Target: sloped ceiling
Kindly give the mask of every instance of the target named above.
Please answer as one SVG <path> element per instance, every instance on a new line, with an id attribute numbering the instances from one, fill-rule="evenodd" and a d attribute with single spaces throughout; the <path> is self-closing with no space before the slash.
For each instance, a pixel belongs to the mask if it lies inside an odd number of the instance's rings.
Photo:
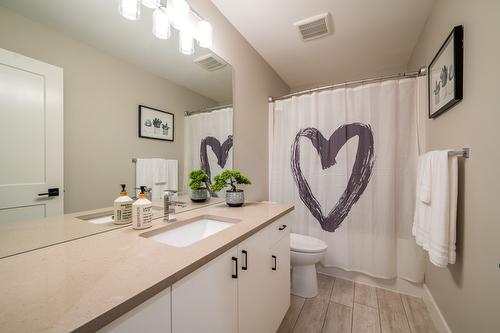
<path id="1" fill-rule="evenodd" d="M 435 1 L 434 0 L 258 0 L 211 0 L 215 5 L 277 72 L 293 90 L 325 84 L 342 82 L 370 77 L 397 73 L 405 70 L 411 54 Z M 330 12 L 333 34 L 323 38 L 306 42 L 301 41 L 297 28 L 293 26 L 294 22 L 325 12 Z"/>

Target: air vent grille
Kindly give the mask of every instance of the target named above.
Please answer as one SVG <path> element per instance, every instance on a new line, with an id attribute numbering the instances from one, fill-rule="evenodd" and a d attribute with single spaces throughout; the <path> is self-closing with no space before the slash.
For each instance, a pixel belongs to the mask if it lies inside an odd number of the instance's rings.
<path id="1" fill-rule="evenodd" d="M 208 71 L 215 71 L 220 69 L 226 66 L 227 65 L 225 61 L 224 61 L 219 57 L 212 53 L 205 55 L 198 58 L 193 61 L 201 67 Z"/>
<path id="2" fill-rule="evenodd" d="M 331 32 L 329 18 L 329 13 L 324 13 L 319 15 L 299 21 L 294 24 L 299 30 L 302 40 L 306 41 L 322 37 L 330 34 Z"/>

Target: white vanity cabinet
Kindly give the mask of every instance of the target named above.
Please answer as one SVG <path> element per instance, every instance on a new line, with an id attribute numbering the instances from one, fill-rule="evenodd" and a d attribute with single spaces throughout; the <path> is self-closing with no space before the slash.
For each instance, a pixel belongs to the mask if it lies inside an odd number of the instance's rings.
<path id="1" fill-rule="evenodd" d="M 146 301 L 120 317 L 98 331 L 100 333 L 161 333 L 171 333 L 171 288 L 169 287 Z"/>
<path id="2" fill-rule="evenodd" d="M 238 245 L 240 273 L 238 280 L 238 321 L 239 333 L 267 332 L 272 333 L 276 332 L 290 304 L 290 243 L 289 232 L 290 228 L 287 216 L 281 218 Z"/>
<path id="3" fill-rule="evenodd" d="M 172 332 L 179 333 L 191 333 L 195 332 L 214 333 L 237 333 L 238 322 L 237 311 L 238 274 L 237 259 L 237 248 L 234 247 L 206 264 L 197 270 L 172 285 Z"/>
<path id="4" fill-rule="evenodd" d="M 124 333 L 133 332 L 150 333 L 192 333 L 196 332 L 211 333 L 275 333 L 279 326 L 290 304 L 290 228 L 289 217 L 284 216 L 178 281 L 169 288 L 127 313 L 98 332 Z"/>

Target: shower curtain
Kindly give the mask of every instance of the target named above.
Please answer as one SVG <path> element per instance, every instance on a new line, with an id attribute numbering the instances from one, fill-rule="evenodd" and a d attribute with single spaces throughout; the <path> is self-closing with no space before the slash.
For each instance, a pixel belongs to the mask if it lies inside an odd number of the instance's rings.
<path id="1" fill-rule="evenodd" d="M 278 101 L 271 105 L 273 125 L 271 143 L 270 197 L 273 201 L 294 203 L 292 232 L 314 236 L 325 241 L 329 246 L 322 264 L 327 267 L 337 267 L 345 270 L 361 272 L 379 278 L 393 278 L 400 277 L 415 282 L 423 282 L 423 253 L 416 245 L 411 234 L 418 150 L 417 123 L 418 86 L 416 78 L 390 81 L 313 93 Z"/>
<path id="2" fill-rule="evenodd" d="M 211 180 L 223 169 L 232 169 L 233 124 L 233 111 L 232 107 L 227 107 L 219 110 L 191 115 L 184 118 L 184 138 L 185 142 L 184 157 L 184 178 L 185 190 L 187 190 L 189 172 L 195 169 L 203 169 L 210 176 Z"/>

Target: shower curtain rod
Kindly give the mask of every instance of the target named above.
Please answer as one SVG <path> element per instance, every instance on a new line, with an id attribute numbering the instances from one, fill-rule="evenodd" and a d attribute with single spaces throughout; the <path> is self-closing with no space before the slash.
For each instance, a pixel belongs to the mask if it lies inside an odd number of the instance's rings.
<path id="1" fill-rule="evenodd" d="M 314 92 L 329 90 L 340 87 L 344 87 L 348 85 L 362 84 L 393 79 L 423 76 L 427 75 L 427 66 L 423 66 L 417 71 L 405 73 L 400 73 L 392 75 L 380 77 L 366 79 L 335 84 L 316 88 L 304 90 L 289 94 L 279 97 L 269 97 L 269 102 L 286 99 L 294 96 L 298 96 Z"/>
<path id="2" fill-rule="evenodd" d="M 185 111 L 184 115 L 186 116 L 190 116 L 195 114 L 204 113 L 210 112 L 226 108 L 232 107 L 234 105 L 230 104 L 226 104 L 228 105 L 224 105 L 207 108 L 201 110 L 193 111 Z"/>

